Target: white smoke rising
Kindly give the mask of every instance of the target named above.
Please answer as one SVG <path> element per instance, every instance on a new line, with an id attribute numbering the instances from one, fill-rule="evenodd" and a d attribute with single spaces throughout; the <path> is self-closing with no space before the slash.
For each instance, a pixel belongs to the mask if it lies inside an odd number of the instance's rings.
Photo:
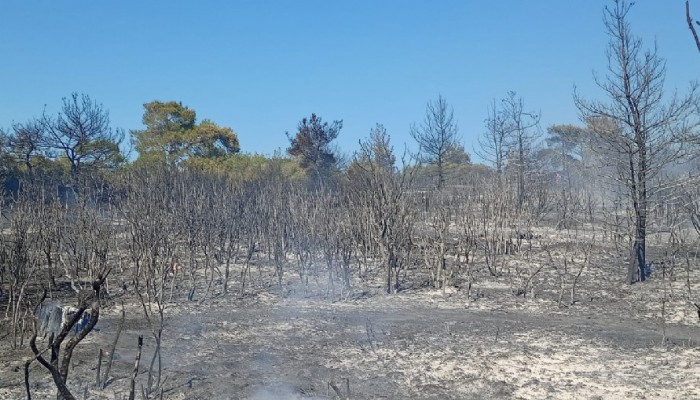
<path id="1" fill-rule="evenodd" d="M 281 399 L 292 400 L 323 400 L 328 398 L 318 396 L 310 397 L 297 392 L 294 388 L 288 385 L 280 384 L 281 385 L 269 386 L 260 388 L 253 393 L 249 398 L 249 400 L 277 400 Z"/>

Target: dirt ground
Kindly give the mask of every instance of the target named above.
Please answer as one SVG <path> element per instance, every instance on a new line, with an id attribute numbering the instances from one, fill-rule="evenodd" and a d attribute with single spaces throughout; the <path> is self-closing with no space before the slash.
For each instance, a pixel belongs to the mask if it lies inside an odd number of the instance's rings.
<path id="1" fill-rule="evenodd" d="M 409 287 L 395 295 L 382 294 L 380 284 L 368 284 L 344 299 L 319 296 L 320 290 L 308 290 L 290 278 L 282 288 L 266 282 L 241 299 L 234 294 L 221 295 L 221 284 L 204 303 L 180 301 L 168 305 L 163 340 L 164 399 L 318 399 L 339 398 L 333 384 L 344 397 L 356 399 L 382 398 L 393 399 L 700 399 L 700 326 L 696 312 L 679 294 L 666 304 L 661 315 L 660 292 L 674 287 L 653 278 L 642 284 L 625 286 L 619 269 L 589 269 L 582 276 L 576 304 L 560 308 L 556 301 L 557 293 L 546 270 L 541 275 L 536 296 L 515 296 L 506 278 L 478 278 L 469 297 L 464 289 L 437 290 L 423 287 Z M 126 303 L 127 320 L 118 344 L 110 381 L 103 391 L 94 387 L 98 348 L 108 349 L 114 337 L 121 312 L 119 301 L 134 298 L 126 295 L 106 307 L 95 330 L 76 348 L 68 385 L 82 399 L 125 399 L 136 352 L 137 335 L 145 335 L 140 374 L 146 372 L 155 343 L 136 303 Z M 25 399 L 22 366 L 29 352 L 10 349 L 7 338 L 0 340 L 0 399 Z M 55 390 L 47 372 L 35 362 L 31 371 L 31 388 L 34 399 L 55 398 Z"/>

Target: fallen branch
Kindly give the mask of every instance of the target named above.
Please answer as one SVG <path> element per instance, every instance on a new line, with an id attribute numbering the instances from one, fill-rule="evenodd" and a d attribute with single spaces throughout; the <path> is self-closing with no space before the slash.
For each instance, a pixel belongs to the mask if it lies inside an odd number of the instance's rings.
<path id="1" fill-rule="evenodd" d="M 328 384 L 334 391 L 341 400 L 347 399 L 346 398 L 342 393 L 338 387 L 333 381 L 329 381 Z"/>
<path id="2" fill-rule="evenodd" d="M 125 320 L 125 312 L 123 302 L 122 305 L 122 314 L 119 326 L 115 336 L 114 342 L 113 342 L 109 352 L 109 357 L 107 365 L 101 382 L 99 385 L 99 389 L 104 389 L 106 386 L 111 368 L 114 358 L 114 354 L 116 350 L 117 343 L 119 339 Z"/>
<path id="3" fill-rule="evenodd" d="M 96 373 L 96 381 L 95 386 L 99 388 L 101 388 L 101 372 L 100 374 L 103 355 L 103 350 L 101 347 L 98 351 L 98 355 Z"/>

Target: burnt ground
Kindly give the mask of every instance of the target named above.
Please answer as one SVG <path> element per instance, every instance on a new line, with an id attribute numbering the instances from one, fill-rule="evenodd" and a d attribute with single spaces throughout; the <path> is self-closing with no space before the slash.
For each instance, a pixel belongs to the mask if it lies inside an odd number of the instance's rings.
<path id="1" fill-rule="evenodd" d="M 326 394 L 329 380 L 340 385 L 343 378 L 349 378 L 353 395 L 358 398 L 509 398 L 525 396 L 561 398 L 570 395 L 581 397 L 605 384 L 628 378 L 630 387 L 639 386 L 639 394 L 670 390 L 685 398 L 697 395 L 696 376 L 679 374 L 674 381 L 663 381 L 669 377 L 654 376 L 655 364 L 663 366 L 663 358 L 635 371 L 634 356 L 644 358 L 663 351 L 655 346 L 660 340 L 658 329 L 651 328 L 638 321 L 595 319 L 588 317 L 551 316 L 547 318 L 519 311 L 509 312 L 472 311 L 464 309 L 436 309 L 434 305 L 418 304 L 355 304 L 319 307 L 293 300 L 278 303 L 269 310 L 255 313 L 229 312 L 227 325 L 209 321 L 210 327 L 198 324 L 185 335 L 184 353 L 194 354 L 213 339 L 212 354 L 219 355 L 207 361 L 194 361 L 182 369 L 184 374 L 199 370 L 198 383 L 186 397 L 209 398 L 224 381 L 230 391 L 215 398 L 246 397 L 256 393 L 268 393 L 280 385 L 288 392 L 317 396 Z M 700 338 L 697 331 L 680 326 L 671 326 L 666 335 L 674 345 L 682 347 Z M 630 363 L 629 368 L 614 372 L 620 359 Z M 599 364 L 599 371 L 586 368 L 585 363 Z M 218 356 L 232 361 L 222 365 Z M 602 391 L 601 396 L 616 393 Z"/>
<path id="2" fill-rule="evenodd" d="M 630 285 L 624 283 L 625 260 L 605 246 L 593 251 L 591 262 L 577 281 L 574 305 L 569 299 L 573 273 L 554 268 L 545 253 L 533 246 L 533 252 L 509 258 L 502 275 L 492 276 L 482 267 L 475 268 L 470 292 L 466 290 L 464 269 L 459 272 L 453 286 L 440 291 L 426 286 L 422 269 L 406 270 L 404 290 L 394 295 L 382 294 L 382 268 L 372 268 L 362 281 L 355 276 L 353 292 L 329 293 L 323 276 L 304 286 L 290 270 L 280 288 L 271 269 L 261 262 L 243 298 L 237 296 L 241 283 L 231 278 L 231 293 L 223 295 L 220 279 L 205 299 L 199 298 L 206 290 L 203 276 L 194 301 L 187 301 L 184 281 L 166 310 L 163 337 L 163 399 L 339 399 L 333 384 L 344 398 L 363 399 L 700 399 L 700 319 L 693 302 L 700 303 L 700 268 L 684 262 L 672 269 L 656 270 L 645 283 Z M 78 398 L 126 400 L 139 335 L 145 336 L 137 386 L 144 385 L 155 342 L 131 287 L 124 293 L 116 293 L 105 305 L 96 328 L 75 350 L 68 385 Z M 25 399 L 22 366 L 31 353 L 25 348 L 14 350 L 0 325 L 0 399 Z M 123 304 L 127 315 L 107 387 L 100 391 L 94 386 L 98 348 L 109 349 L 115 337 Z M 31 390 L 35 399 L 55 399 L 55 389 L 49 375 L 36 361 L 31 368 Z M 526 280 L 530 284 L 526 296 L 516 295 Z M 581 257 L 577 254 L 552 252 L 552 257 Z M 473 265 L 484 265 L 478 257 Z"/>
<path id="3" fill-rule="evenodd" d="M 295 295 L 270 286 L 240 300 L 231 295 L 214 297 L 203 304 L 181 302 L 169 305 L 163 337 L 164 399 L 280 399 L 337 398 L 328 382 L 333 382 L 344 396 L 349 381 L 351 398 L 492 399 L 530 398 L 575 399 L 640 398 L 685 399 L 700 398 L 700 331 L 697 324 L 666 323 L 666 342 L 662 342 L 663 326 L 656 320 L 623 309 L 610 302 L 603 308 L 598 300 L 561 310 L 548 299 L 526 299 L 499 293 L 499 289 L 484 287 L 481 298 L 469 300 L 463 292 L 414 289 L 393 296 L 366 292 L 356 300 L 340 301 Z M 127 319 L 117 350 L 109 384 L 102 392 L 93 387 L 97 348 L 108 348 L 117 326 L 121 307 L 116 304 L 104 311 L 97 328 L 77 349 L 69 379 L 73 392 L 90 399 L 126 399 L 138 334 L 145 335 L 141 374 L 147 369 L 154 342 L 135 304 L 127 304 Z M 5 339 L 0 348 L 0 399 L 24 398 L 22 364 L 28 353 L 10 350 Z M 56 398 L 48 373 L 35 363 L 31 373 L 34 398 Z"/>

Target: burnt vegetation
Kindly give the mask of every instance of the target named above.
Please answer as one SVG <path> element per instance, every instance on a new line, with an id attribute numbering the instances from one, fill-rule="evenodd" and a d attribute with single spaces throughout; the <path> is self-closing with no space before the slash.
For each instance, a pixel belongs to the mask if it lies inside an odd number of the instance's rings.
<path id="1" fill-rule="evenodd" d="M 618 1 L 606 11 L 605 26 L 611 38 L 609 75 L 598 83 L 608 97 L 599 103 L 576 94 L 576 103 L 585 119 L 584 126 L 557 125 L 541 130 L 539 112 L 527 110 L 524 99 L 513 91 L 490 104 L 477 150 L 487 164 L 474 164 L 460 142 L 457 122 L 445 97 L 429 102 L 424 119 L 410 129 L 420 152 L 395 151 L 389 133 L 379 123 L 359 145 L 359 151 L 344 163 L 331 144 L 341 133 L 342 121 L 324 122 L 315 113 L 299 122 L 286 156 L 262 157 L 239 154 L 235 132 L 206 121 L 196 126 L 194 111 L 177 102 L 145 104 L 146 130 L 131 132 L 146 151 L 131 163 L 118 150 L 124 133 L 111 127 L 107 110 L 84 94 L 64 98 L 62 112 L 11 126 L 3 135 L 2 166 L 4 184 L 0 238 L 0 349 L 22 360 L 19 374 L 26 398 L 42 388 L 32 382 L 49 377 L 60 400 L 110 393 L 119 398 L 163 398 L 193 386 L 193 378 L 169 378 L 163 341 L 168 336 L 170 311 L 188 305 L 203 313 L 220 302 L 243 308 L 262 295 L 347 303 L 375 297 L 429 293 L 454 294 L 455 302 L 470 304 L 503 297 L 516 304 L 538 301 L 554 312 L 602 307 L 608 295 L 630 306 L 618 312 L 650 312 L 662 345 L 678 344 L 680 339 L 666 331 L 667 324 L 700 322 L 700 275 L 697 250 L 700 245 L 700 193 L 698 189 L 698 102 L 696 85 L 683 97 L 663 97 L 664 64 L 655 51 L 646 52 L 625 21 L 630 6 Z M 97 380 L 73 379 L 71 359 L 82 350 L 82 363 L 97 364 Z M 370 352 L 382 345 L 369 318 L 364 325 Z M 328 380 L 337 398 L 351 398 L 351 378 L 343 378 L 343 388 Z M 139 341 L 118 342 L 126 319 Z M 129 366 L 111 367 L 119 348 L 130 355 Z M 109 346 L 87 340 L 96 329 L 108 337 Z M 640 299 L 646 285 L 654 285 L 654 296 Z M 112 323 L 100 324 L 107 310 Z M 685 345 L 698 345 L 688 337 Z"/>

